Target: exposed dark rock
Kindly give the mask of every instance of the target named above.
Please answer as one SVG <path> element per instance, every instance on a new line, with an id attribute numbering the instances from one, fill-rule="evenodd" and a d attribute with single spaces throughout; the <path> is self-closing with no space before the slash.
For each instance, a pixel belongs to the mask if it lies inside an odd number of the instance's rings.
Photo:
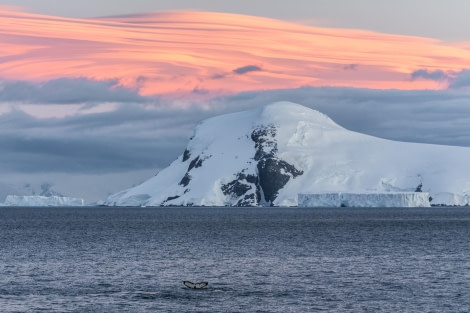
<path id="1" fill-rule="evenodd" d="M 190 151 L 186 149 L 183 154 L 183 159 L 182 161 L 184 162 L 188 160 L 191 156 L 190 152 L 188 152 Z"/>
<path id="2" fill-rule="evenodd" d="M 190 171 L 194 168 L 198 168 L 202 166 L 203 161 L 199 156 L 197 157 L 191 161 L 188 168 L 188 172 Z"/>
<path id="3" fill-rule="evenodd" d="M 222 186 L 222 190 L 225 195 L 233 195 L 237 197 L 239 197 L 243 195 L 248 191 L 251 189 L 251 185 L 245 184 L 238 180 L 235 180 L 231 182 Z"/>
<path id="4" fill-rule="evenodd" d="M 422 192 L 422 185 L 423 187 L 422 183 L 420 183 L 415 190 L 415 192 Z"/>
<path id="5" fill-rule="evenodd" d="M 270 157 L 274 157 L 277 151 L 277 144 L 274 138 L 276 134 L 276 129 L 274 125 L 270 125 L 263 127 L 259 127 L 253 131 L 251 135 L 251 139 L 255 142 L 255 147 L 256 151 L 254 159 L 257 161 L 263 158 Z"/>
<path id="6" fill-rule="evenodd" d="M 226 184 L 222 185 L 221 189 L 225 195 L 229 195 L 230 194 L 239 197 L 243 195 L 249 190 L 252 189 L 250 185 L 243 182 L 244 179 L 245 181 L 245 175 L 241 173 L 238 173 L 236 179 Z"/>
<path id="7" fill-rule="evenodd" d="M 265 200 L 272 203 L 276 199 L 279 190 L 283 188 L 292 177 L 294 178 L 304 173 L 298 170 L 293 166 L 285 161 L 274 158 L 267 158 L 259 161 L 257 165 L 260 186 L 263 191 Z"/>
<path id="8" fill-rule="evenodd" d="M 289 180 L 303 174 L 303 171 L 298 170 L 292 165 L 277 157 L 276 127 L 272 125 L 258 127 L 252 131 L 251 138 L 255 145 L 255 154 L 253 159 L 257 164 L 257 175 L 253 174 L 245 174 L 243 171 L 237 174 L 235 179 L 221 186 L 221 192 L 232 199 L 237 201 L 236 206 L 252 206 L 257 205 L 263 202 L 273 203 L 278 195 L 279 190 L 287 184 Z M 190 161 L 187 172 L 181 180 L 179 184 L 185 187 L 188 186 L 192 178 L 189 172 L 195 168 L 201 167 L 205 158 L 198 156 Z M 183 156 L 183 161 L 188 161 L 191 157 L 189 150 L 185 150 Z"/>
<path id="9" fill-rule="evenodd" d="M 189 184 L 191 180 L 191 175 L 190 177 L 189 173 L 186 173 L 184 177 L 183 177 L 179 183 L 179 185 L 181 185 L 185 187 Z"/>
<path id="10" fill-rule="evenodd" d="M 255 147 L 256 151 L 254 159 L 258 161 L 257 166 L 258 174 L 257 183 L 263 192 L 265 201 L 271 203 L 275 200 L 278 194 L 279 190 L 285 186 L 289 180 L 303 174 L 303 171 L 298 170 L 292 165 L 283 160 L 279 159 L 276 154 L 278 150 L 275 138 L 276 134 L 276 127 L 273 125 L 263 127 L 259 127 L 252 132 L 251 138 L 255 143 Z"/>
<path id="11" fill-rule="evenodd" d="M 246 175 L 243 173 L 238 173 L 236 179 L 226 184 L 222 185 L 221 189 L 224 194 L 230 196 L 235 199 L 239 198 L 244 195 L 243 199 L 238 200 L 236 206 L 252 206 L 258 204 L 260 199 L 259 192 L 257 186 L 258 178 L 254 175 Z"/>
<path id="12" fill-rule="evenodd" d="M 198 156 L 189 163 L 188 169 L 185 175 L 181 180 L 179 183 L 179 185 L 181 185 L 185 187 L 190 183 L 192 177 L 191 176 L 189 173 L 193 168 L 197 168 L 202 166 L 203 160 Z M 190 153 L 186 149 L 183 155 L 183 162 L 187 158 L 191 157 L 190 156 Z"/>
<path id="13" fill-rule="evenodd" d="M 259 203 L 259 196 L 258 189 L 256 193 L 252 193 L 245 195 L 243 199 L 239 200 L 236 205 L 239 206 L 254 206 Z"/>
<path id="14" fill-rule="evenodd" d="M 163 203 L 176 199 L 180 197 L 181 196 L 172 196 L 168 197 L 164 202 L 163 200 Z"/>
<path id="15" fill-rule="evenodd" d="M 236 206 L 240 207 L 255 206 L 259 203 L 257 196 L 256 198 L 256 193 L 250 193 L 246 195 L 236 203 Z"/>
<path id="16" fill-rule="evenodd" d="M 249 174 L 244 177 L 247 182 L 257 185 L 258 183 L 258 177 L 255 175 L 251 175 Z"/>

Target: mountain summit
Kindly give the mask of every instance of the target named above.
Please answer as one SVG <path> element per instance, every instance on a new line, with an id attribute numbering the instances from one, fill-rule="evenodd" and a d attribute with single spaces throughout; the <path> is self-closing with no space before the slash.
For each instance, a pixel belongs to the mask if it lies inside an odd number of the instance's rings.
<path id="1" fill-rule="evenodd" d="M 432 204 L 462 205 L 467 204 L 470 190 L 470 168 L 466 164 L 470 158 L 470 148 L 400 142 L 382 139 L 346 130 L 322 113 L 294 103 L 278 102 L 247 111 L 219 116 L 205 120 L 198 125 L 183 154 L 168 167 L 149 180 L 135 187 L 110 196 L 103 204 L 122 206 L 200 205 L 213 206 L 296 206 L 298 193 L 341 192 L 376 193 L 395 192 L 428 192 L 433 199 Z"/>

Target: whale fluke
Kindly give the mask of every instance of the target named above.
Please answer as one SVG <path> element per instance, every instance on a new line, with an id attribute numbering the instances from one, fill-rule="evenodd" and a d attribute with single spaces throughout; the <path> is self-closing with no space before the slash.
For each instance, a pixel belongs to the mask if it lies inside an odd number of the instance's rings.
<path id="1" fill-rule="evenodd" d="M 201 289 L 207 286 L 208 284 L 208 282 L 205 282 L 193 283 L 189 281 L 183 281 L 183 284 L 187 287 L 191 289 Z"/>

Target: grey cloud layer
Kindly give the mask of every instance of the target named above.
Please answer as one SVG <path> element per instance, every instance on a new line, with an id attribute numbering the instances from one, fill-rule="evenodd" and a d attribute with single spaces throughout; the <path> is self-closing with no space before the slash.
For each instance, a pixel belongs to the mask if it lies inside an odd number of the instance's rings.
<path id="1" fill-rule="evenodd" d="M 0 101 L 9 102 L 17 102 L 38 103 L 71 104 L 81 103 L 93 101 L 94 102 L 142 102 L 146 100 L 135 91 L 118 86 L 118 80 L 98 81 L 94 81 L 83 78 L 60 78 L 40 84 L 35 84 L 23 81 L 6 81 L 0 82 Z"/>
<path id="2" fill-rule="evenodd" d="M 190 127 L 186 126 L 188 116 L 178 117 L 163 111 L 149 110 L 136 105 L 127 104 L 114 112 L 67 117 L 60 119 L 38 119 L 18 111 L 14 111 L 0 116 L 1 133 L 0 142 L 0 163 L 2 172 L 71 172 L 104 173 L 153 168 L 156 169 L 167 165 L 181 152 L 181 148 L 192 133 L 192 119 Z"/>
<path id="3" fill-rule="evenodd" d="M 422 79 L 438 81 L 444 81 L 448 82 L 448 89 L 452 90 L 467 89 L 470 87 L 470 70 L 464 69 L 458 72 L 446 72 L 442 70 L 438 70 L 430 71 L 425 69 L 421 69 L 413 72 L 411 75 L 412 80 L 418 79 Z"/>

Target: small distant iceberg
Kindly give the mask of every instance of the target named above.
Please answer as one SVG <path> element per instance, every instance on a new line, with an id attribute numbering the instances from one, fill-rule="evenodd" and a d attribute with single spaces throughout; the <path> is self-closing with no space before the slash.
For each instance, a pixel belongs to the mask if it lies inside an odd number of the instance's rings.
<path id="1" fill-rule="evenodd" d="M 8 195 L 2 205 L 5 206 L 22 206 L 31 207 L 35 206 L 40 207 L 68 206 L 84 206 L 84 200 L 80 198 L 67 197 L 61 196 L 39 196 L 35 195 L 31 196 L 26 196 Z"/>
<path id="2" fill-rule="evenodd" d="M 429 193 L 423 192 L 400 192 L 378 193 L 340 193 L 323 193 L 301 194 L 298 195 L 298 203 L 299 207 L 430 207 L 430 198 Z"/>

